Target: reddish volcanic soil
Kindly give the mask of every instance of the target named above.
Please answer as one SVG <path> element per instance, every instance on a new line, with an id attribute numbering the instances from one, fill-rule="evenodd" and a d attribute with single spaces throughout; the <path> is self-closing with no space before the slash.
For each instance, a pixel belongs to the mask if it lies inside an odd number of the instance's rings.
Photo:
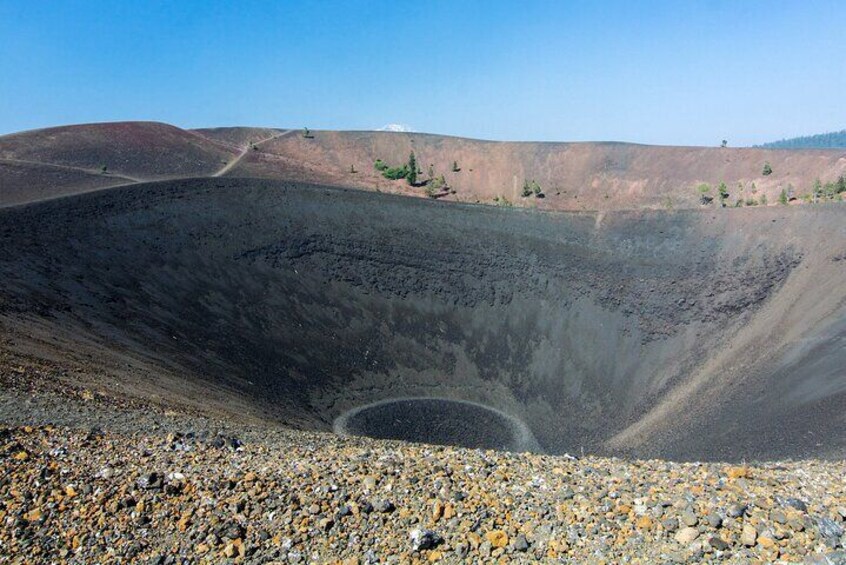
<path id="1" fill-rule="evenodd" d="M 493 142 L 415 133 L 313 131 L 308 139 L 296 132 L 263 142 L 287 130 L 242 127 L 184 130 L 165 124 L 146 122 L 128 122 L 59 127 L 0 136 L 0 178 L 3 184 L 0 206 L 26 202 L 22 195 L 26 185 L 38 187 L 28 197 L 36 200 L 120 184 L 133 181 L 207 177 L 222 173 L 226 176 L 301 181 L 424 197 L 424 187 L 385 179 L 372 167 L 376 158 L 400 166 L 414 150 L 425 181 L 431 164 L 436 176 L 443 174 L 450 188 L 435 195 L 440 199 L 484 203 L 500 203 L 554 210 L 599 210 L 700 208 L 698 184 L 710 183 L 712 196 L 722 180 L 729 188 L 728 206 L 747 199 L 774 204 L 783 188 L 798 197 L 809 192 L 816 177 L 828 182 L 846 173 L 846 153 L 842 150 L 772 150 L 758 149 L 648 146 L 620 143 L 531 143 Z M 535 179 L 543 189 L 544 198 L 521 198 L 522 183 Z M 761 172 L 768 161 L 774 172 L 766 177 Z M 101 175 L 101 166 L 106 165 L 109 175 Z M 452 171 L 454 161 L 461 170 Z M 259 143 L 253 151 L 249 143 Z"/>
<path id="2" fill-rule="evenodd" d="M 620 143 L 528 143 L 492 142 L 414 133 L 368 132 L 320 132 L 307 139 L 298 134 L 263 144 L 262 151 L 247 157 L 229 175 L 303 179 L 299 174 L 323 183 L 422 195 L 422 188 L 414 189 L 402 182 L 385 180 L 373 168 L 374 159 L 381 159 L 392 166 L 403 164 L 413 150 L 425 179 L 430 164 L 437 175 L 443 174 L 455 194 L 444 195 L 447 199 L 471 202 L 492 203 L 495 197 L 503 197 L 513 204 L 560 210 L 596 210 L 699 207 L 698 184 L 710 183 L 713 196 L 720 181 L 725 181 L 729 188 L 729 205 L 739 198 L 760 200 L 765 194 L 769 203 L 776 203 L 781 189 L 792 187 L 797 196 L 809 191 L 815 178 L 833 180 L 846 172 L 846 152 L 839 150 L 792 151 L 788 150 L 648 146 Z M 546 198 L 520 198 L 524 181 L 534 179 L 542 186 Z M 762 175 L 763 164 L 770 162 L 774 172 L 768 176 Z M 453 161 L 458 163 L 460 171 L 452 172 Z M 358 172 L 354 174 L 349 171 L 352 164 Z"/>
<path id="3" fill-rule="evenodd" d="M 86 191 L 92 187 L 126 183 L 126 178 L 105 180 L 91 177 L 113 176 L 127 177 L 131 180 L 140 181 L 209 176 L 238 154 L 238 150 L 228 145 L 186 130 L 165 124 L 150 122 L 126 122 L 69 126 L 23 132 L 0 137 L 0 165 L 30 165 L 26 174 L 34 186 L 45 185 L 54 187 L 43 196 Z M 6 184 L 12 175 L 8 168 L 4 168 L 3 185 L 2 204 L 19 203 L 18 191 L 6 191 Z M 39 173 L 37 169 L 41 164 L 65 167 L 80 174 L 57 178 L 56 167 L 46 167 Z M 109 175 L 101 175 L 103 165 Z M 44 182 L 37 181 L 42 174 Z"/>

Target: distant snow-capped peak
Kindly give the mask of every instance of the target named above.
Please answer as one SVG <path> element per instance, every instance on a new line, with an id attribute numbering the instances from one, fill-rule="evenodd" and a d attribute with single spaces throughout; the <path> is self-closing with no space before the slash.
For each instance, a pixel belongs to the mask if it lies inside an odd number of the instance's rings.
<path id="1" fill-rule="evenodd" d="M 377 131 L 398 132 L 412 132 L 413 130 L 411 127 L 405 124 L 391 123 L 378 129 Z"/>

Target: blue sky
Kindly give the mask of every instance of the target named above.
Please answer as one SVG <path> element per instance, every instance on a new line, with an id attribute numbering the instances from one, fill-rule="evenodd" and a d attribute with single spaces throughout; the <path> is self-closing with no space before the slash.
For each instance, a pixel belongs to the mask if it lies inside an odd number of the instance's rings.
<path id="1" fill-rule="evenodd" d="M 490 139 L 527 140 L 612 140 L 675 145 L 714 145 L 726 137 L 731 145 L 746 145 L 785 137 L 846 128 L 846 1 L 703 0 L 694 2 L 480 1 L 217 2 L 188 0 L 153 2 L 119 0 L 70 2 L 0 0 L 0 133 L 70 123 L 123 120 L 159 120 L 185 127 L 249 125 L 327 129 L 373 129 L 388 123 L 405 123 L 421 131 Z"/>

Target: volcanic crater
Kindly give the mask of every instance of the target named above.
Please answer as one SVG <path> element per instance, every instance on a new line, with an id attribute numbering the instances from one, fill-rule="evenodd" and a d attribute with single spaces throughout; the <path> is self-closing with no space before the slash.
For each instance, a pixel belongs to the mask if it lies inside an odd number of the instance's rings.
<path id="1" fill-rule="evenodd" d="M 144 183 L 0 209 L 0 315 L 8 349 L 85 365 L 89 381 L 124 394 L 198 406 L 231 416 L 312 430 L 338 430 L 376 437 L 562 454 L 580 452 L 680 459 L 726 459 L 842 456 L 846 451 L 845 414 L 846 250 L 842 207 L 776 207 L 730 210 L 552 212 L 441 202 L 278 180 L 203 178 Z"/>

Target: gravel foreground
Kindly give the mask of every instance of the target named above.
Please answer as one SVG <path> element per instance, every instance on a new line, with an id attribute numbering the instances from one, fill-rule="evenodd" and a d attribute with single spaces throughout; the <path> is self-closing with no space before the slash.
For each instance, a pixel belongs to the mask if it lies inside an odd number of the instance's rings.
<path id="1" fill-rule="evenodd" d="M 593 457 L 574 458 L 421 445 L 236 424 L 62 386 L 35 386 L 30 374 L 5 373 L 0 392 L 0 561 L 15 563 L 411 563 L 415 562 L 682 563 L 846 563 L 846 462 L 804 461 L 744 465 L 627 460 Z"/>

